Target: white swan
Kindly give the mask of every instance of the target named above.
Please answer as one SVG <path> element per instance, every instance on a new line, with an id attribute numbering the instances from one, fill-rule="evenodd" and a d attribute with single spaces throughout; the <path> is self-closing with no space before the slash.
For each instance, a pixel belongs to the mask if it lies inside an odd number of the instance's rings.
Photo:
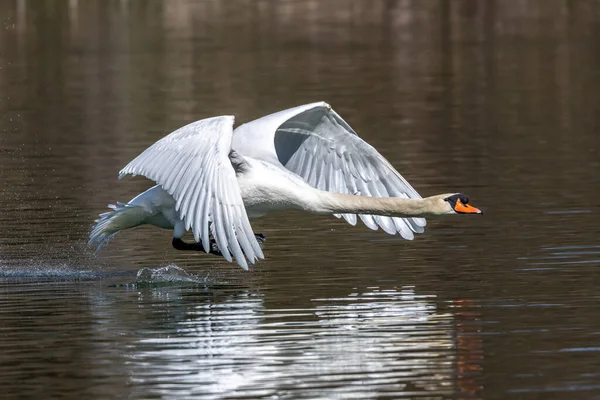
<path id="1" fill-rule="evenodd" d="M 358 215 L 367 227 L 375 230 L 380 227 L 389 234 L 399 233 L 404 239 L 412 240 L 415 233 L 422 233 L 426 224 L 423 217 L 450 214 L 482 214 L 480 210 L 469 205 L 467 197 L 459 193 L 437 195 L 423 199 L 391 165 L 388 161 L 366 142 L 326 103 L 320 102 L 281 111 L 244 124 L 233 130 L 234 117 L 226 116 L 204 119 L 185 126 L 157 141 L 120 171 L 119 179 L 127 174 L 144 176 L 158 183 L 126 204 L 108 205 L 113 211 L 101 214 L 91 232 L 89 243 L 101 247 L 121 230 L 147 224 L 174 230 L 173 247 L 182 250 L 199 250 L 222 255 L 229 261 L 234 257 L 239 265 L 245 269 L 259 258 L 264 258 L 261 247 L 263 236 L 254 234 L 248 220 L 274 211 L 300 210 L 312 213 L 342 216 L 352 225 L 356 225 Z M 191 229 L 196 243 L 185 243 L 182 239 L 186 231 Z"/>

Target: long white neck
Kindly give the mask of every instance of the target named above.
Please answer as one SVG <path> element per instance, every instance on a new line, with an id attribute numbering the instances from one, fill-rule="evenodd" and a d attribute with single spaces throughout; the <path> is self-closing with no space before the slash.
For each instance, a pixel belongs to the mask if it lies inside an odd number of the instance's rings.
<path id="1" fill-rule="evenodd" d="M 451 211 L 449 206 L 442 199 L 443 195 L 438 195 L 420 199 L 390 198 L 381 198 L 342 194 L 320 191 L 317 201 L 310 205 L 309 210 L 317 214 L 360 214 L 375 215 L 395 217 L 424 217 L 447 214 Z"/>

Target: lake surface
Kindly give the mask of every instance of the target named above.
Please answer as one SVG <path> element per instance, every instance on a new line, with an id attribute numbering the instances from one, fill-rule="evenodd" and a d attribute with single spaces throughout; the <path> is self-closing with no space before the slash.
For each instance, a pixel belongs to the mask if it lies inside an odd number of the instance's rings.
<path id="1" fill-rule="evenodd" d="M 309 0 L 299 1 L 42 1 L 10 0 L 0 3 L 0 384 L 3 398 L 133 398 L 259 398 L 600 399 L 600 189 L 600 3 L 544 0 L 494 1 Z M 116 181 L 118 170 L 158 138 L 195 119 L 233 113 L 240 123 L 287 107 L 327 100 L 356 131 L 383 154 L 423 196 L 460 191 L 486 212 L 483 217 L 461 216 L 429 221 L 426 232 L 410 242 L 331 218 L 289 213 L 254 220 L 253 229 L 266 235 L 265 259 L 249 272 L 214 256 L 178 252 L 170 246 L 171 232 L 147 226 L 123 233 L 97 255 L 86 244 L 91 224 L 108 203 L 128 200 L 153 184 L 139 177 Z"/>

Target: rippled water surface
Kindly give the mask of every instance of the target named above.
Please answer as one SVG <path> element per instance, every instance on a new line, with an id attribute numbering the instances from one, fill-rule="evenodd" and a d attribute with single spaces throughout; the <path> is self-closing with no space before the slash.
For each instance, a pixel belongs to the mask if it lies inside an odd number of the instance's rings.
<path id="1" fill-rule="evenodd" d="M 0 3 L 0 384 L 3 398 L 289 398 L 324 399 L 375 398 L 600 399 L 599 234 L 600 136 L 600 2 L 551 0 L 493 1 L 312 0 L 296 1 L 54 1 L 10 0 Z M 409 242 L 332 218 L 289 213 L 253 221 L 255 230 L 266 235 L 266 259 L 248 272 L 213 256 L 178 252 L 170 247 L 171 232 L 147 226 L 122 233 L 98 255 L 85 245 L 92 221 L 111 201 L 126 201 L 152 184 L 140 177 L 116 181 L 117 171 L 159 137 L 197 118 L 234 113 L 239 123 L 291 106 L 325 99 L 368 141 L 384 154 L 422 195 L 461 191 L 487 213 L 482 217 L 462 216 L 430 221 L 424 234 Z"/>

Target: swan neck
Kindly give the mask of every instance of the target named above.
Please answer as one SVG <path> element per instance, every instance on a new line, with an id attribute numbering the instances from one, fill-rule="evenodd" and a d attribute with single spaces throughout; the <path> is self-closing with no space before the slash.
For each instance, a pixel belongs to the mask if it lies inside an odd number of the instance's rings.
<path id="1" fill-rule="evenodd" d="M 439 210 L 433 197 L 418 199 L 392 198 L 380 198 L 343 194 L 324 192 L 323 206 L 327 213 L 352 214 L 361 214 L 387 216 L 394 217 L 422 217 L 445 214 L 447 210 Z"/>

